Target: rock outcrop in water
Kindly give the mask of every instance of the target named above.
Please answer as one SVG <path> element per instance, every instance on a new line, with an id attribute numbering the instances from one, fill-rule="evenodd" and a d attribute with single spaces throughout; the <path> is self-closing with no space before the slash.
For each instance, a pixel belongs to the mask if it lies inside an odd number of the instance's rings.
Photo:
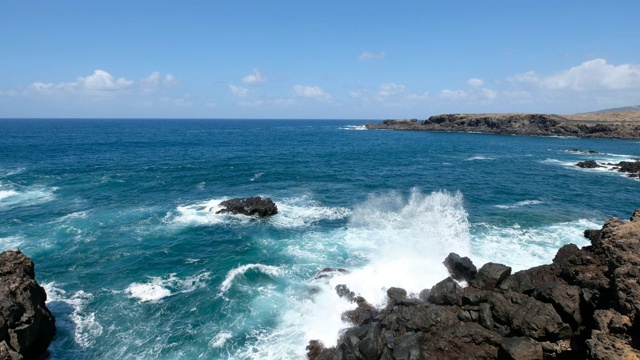
<path id="1" fill-rule="evenodd" d="M 278 210 L 276 205 L 270 198 L 254 197 L 248 198 L 236 198 L 224 201 L 220 205 L 224 208 L 216 212 L 218 214 L 222 213 L 241 214 L 251 216 L 256 215 L 260 217 L 265 217 L 277 214 Z"/>
<path id="2" fill-rule="evenodd" d="M 640 160 L 632 161 L 622 161 L 618 163 L 606 163 L 600 164 L 593 160 L 589 160 L 587 161 L 579 162 L 574 165 L 581 168 L 591 169 L 594 168 L 602 168 L 607 167 L 611 170 L 626 173 L 630 177 L 636 178 L 640 178 Z"/>
<path id="3" fill-rule="evenodd" d="M 475 132 L 495 134 L 508 134 L 546 136 L 566 136 L 596 138 L 619 138 L 623 139 L 640 138 L 640 122 L 603 122 L 570 120 L 557 115 L 547 114 L 445 114 L 433 116 L 426 120 L 420 121 L 416 119 L 400 120 L 385 120 L 379 123 L 370 123 L 366 124 L 367 129 L 378 129 L 424 131 L 449 132 Z"/>
<path id="4" fill-rule="evenodd" d="M 46 294 L 44 290 L 35 280 L 34 263 L 17 249 L 6 251 L 0 254 L 0 360 L 9 359 L 37 359 L 45 356 L 48 347 L 55 334 L 55 320 L 45 305 Z"/>
<path id="5" fill-rule="evenodd" d="M 376 309 L 341 284 L 337 291 L 358 305 L 355 309 L 344 314 L 343 318 L 352 322 L 354 326 L 343 332 L 335 348 L 326 348 L 318 341 L 311 341 L 307 347 L 309 359 L 524 359 L 640 359 L 640 209 L 627 221 L 608 219 L 601 229 L 584 231 L 592 245 L 580 249 L 573 243 L 562 247 L 551 263 L 511 274 L 511 269 L 505 265 L 490 263 L 484 265 L 475 273 L 466 261 L 454 254 L 447 257 L 446 263 L 452 274 L 473 278 L 465 289 L 449 277 L 422 293 L 419 299 L 409 298 L 403 289 L 391 288 L 387 290 L 388 302 L 384 309 Z"/>

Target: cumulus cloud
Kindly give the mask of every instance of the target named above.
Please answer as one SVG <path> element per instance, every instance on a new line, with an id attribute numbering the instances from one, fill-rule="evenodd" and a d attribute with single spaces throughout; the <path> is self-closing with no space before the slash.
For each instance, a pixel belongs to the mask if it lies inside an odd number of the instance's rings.
<path id="1" fill-rule="evenodd" d="M 252 73 L 242 78 L 242 82 L 246 84 L 256 84 L 263 83 L 267 81 L 267 77 L 262 74 L 259 70 L 259 69 L 255 68 Z"/>
<path id="2" fill-rule="evenodd" d="M 468 85 L 475 88 L 480 87 L 481 87 L 484 85 L 484 81 L 478 78 L 472 78 L 467 81 L 467 83 Z"/>
<path id="3" fill-rule="evenodd" d="M 249 92 L 249 89 L 233 85 L 229 85 L 229 88 L 231 92 L 234 96 L 240 97 L 244 97 L 248 96 Z"/>
<path id="4" fill-rule="evenodd" d="M 95 70 L 94 73 L 86 77 L 78 77 L 76 83 L 78 87 L 90 90 L 102 91 L 109 90 L 119 90 L 129 88 L 133 84 L 133 80 L 128 80 L 124 78 L 115 79 L 112 75 L 105 71 L 101 70 Z"/>
<path id="5" fill-rule="evenodd" d="M 359 54 L 357 58 L 358 58 L 359 61 L 363 61 L 375 59 L 381 59 L 385 57 L 386 55 L 384 51 L 377 53 L 372 52 L 368 51 L 364 51 L 363 53 Z"/>
<path id="6" fill-rule="evenodd" d="M 169 73 L 168 73 L 163 76 L 157 71 L 154 71 L 148 76 L 144 78 L 140 81 L 140 86 L 147 91 L 151 91 L 163 86 L 166 87 L 175 85 L 178 81 L 176 77 Z"/>
<path id="7" fill-rule="evenodd" d="M 309 98 L 321 101 L 328 102 L 332 100 L 332 96 L 319 87 L 315 86 L 311 86 L 295 85 L 293 89 L 296 96 Z"/>
<path id="8" fill-rule="evenodd" d="M 598 59 L 591 60 L 552 75 L 544 75 L 531 71 L 513 76 L 508 79 L 511 83 L 521 83 L 534 85 L 544 89 L 555 90 L 592 91 L 593 90 L 619 90 L 640 88 L 640 64 L 626 64 L 616 65 L 608 64 L 605 59 Z"/>

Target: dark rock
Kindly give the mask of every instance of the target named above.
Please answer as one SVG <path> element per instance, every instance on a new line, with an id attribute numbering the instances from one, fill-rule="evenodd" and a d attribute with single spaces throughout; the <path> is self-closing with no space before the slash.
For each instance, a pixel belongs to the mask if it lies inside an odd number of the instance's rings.
<path id="1" fill-rule="evenodd" d="M 483 265 L 478 272 L 474 281 L 475 286 L 479 288 L 487 290 L 491 290 L 495 288 L 498 284 L 509 276 L 511 272 L 511 268 L 507 266 L 500 264 L 490 262 Z"/>
<path id="2" fill-rule="evenodd" d="M 577 329 L 582 322 L 582 319 L 580 309 L 580 287 L 568 285 L 555 282 L 547 282 L 538 286 L 535 290 L 534 297 L 539 300 L 553 305 L 555 310 L 561 317 L 563 321 L 571 325 L 573 329 Z"/>
<path id="3" fill-rule="evenodd" d="M 240 214 L 251 216 L 256 215 L 260 217 L 265 217 L 274 215 L 278 213 L 278 210 L 276 205 L 270 198 L 254 197 L 248 198 L 235 198 L 221 202 L 222 209 L 215 213 L 219 214 L 223 213 Z"/>
<path id="4" fill-rule="evenodd" d="M 318 272 L 314 277 L 314 279 L 331 278 L 336 275 L 342 275 L 347 274 L 350 272 L 348 270 L 341 268 L 324 268 L 324 269 Z"/>
<path id="5" fill-rule="evenodd" d="M 354 360 L 363 359 L 362 355 L 359 350 L 360 339 L 356 336 L 347 332 L 340 339 L 336 347 L 335 351 L 334 360 Z"/>
<path id="6" fill-rule="evenodd" d="M 0 342 L 5 344 L 0 348 L 0 352 L 7 353 L 14 359 L 17 353 L 27 359 L 37 358 L 45 354 L 50 343 L 55 334 L 55 320 L 45 304 L 46 294 L 44 290 L 35 280 L 34 263 L 17 249 L 6 251 L 0 254 Z"/>
<path id="7" fill-rule="evenodd" d="M 387 290 L 388 306 L 387 304 L 388 307 L 393 306 L 397 303 L 401 302 L 407 298 L 407 293 L 405 289 L 394 287 L 392 287 Z"/>
<path id="8" fill-rule="evenodd" d="M 393 351 L 393 355 L 394 359 L 401 360 L 421 360 L 420 339 L 421 333 L 408 332 L 399 336 L 395 340 L 395 346 Z"/>
<path id="9" fill-rule="evenodd" d="M 307 359 L 312 360 L 332 360 L 335 355 L 335 348 L 325 348 L 324 344 L 317 340 L 311 340 L 306 348 L 307 352 Z"/>
<path id="10" fill-rule="evenodd" d="M 462 300 L 463 290 L 452 278 L 448 278 L 436 284 L 431 290 L 430 295 L 430 301 L 435 304 L 440 305 L 462 305 Z"/>
<path id="11" fill-rule="evenodd" d="M 579 162 L 574 165 L 581 168 L 595 168 L 604 167 L 600 165 L 594 160 L 589 160 L 587 161 Z"/>
<path id="12" fill-rule="evenodd" d="M 543 350 L 541 344 L 534 340 L 528 337 L 507 337 L 502 340 L 499 353 L 499 359 L 512 360 L 543 360 Z"/>
<path id="13" fill-rule="evenodd" d="M 477 270 L 475 266 L 472 262 L 468 257 L 461 257 L 457 254 L 451 252 L 444 261 L 443 263 L 450 273 L 452 278 L 459 281 L 463 280 L 468 282 L 472 281 L 475 277 Z"/>
<path id="14" fill-rule="evenodd" d="M 495 322 L 494 322 L 490 304 L 486 303 L 481 303 L 479 306 L 479 313 L 478 311 L 479 321 L 480 325 L 490 330 L 492 330 L 495 326 Z"/>
<path id="15" fill-rule="evenodd" d="M 426 303 L 430 301 L 429 300 L 431 295 L 431 289 L 423 289 L 419 294 L 419 299 L 424 302 Z"/>
<path id="16" fill-rule="evenodd" d="M 343 297 L 352 302 L 355 302 L 356 297 L 354 292 L 350 290 L 347 286 L 343 284 L 340 284 L 335 287 L 336 293 L 337 293 L 339 297 Z"/>
<path id="17" fill-rule="evenodd" d="M 590 359 L 600 359 L 604 360 L 613 359 L 640 359 L 640 352 L 632 347 L 627 340 L 615 336 L 604 331 L 594 330 L 591 334 L 591 338 L 585 340 L 587 357 Z"/>
<path id="18" fill-rule="evenodd" d="M 359 346 L 359 350 L 362 355 L 364 359 L 378 359 L 382 358 L 383 354 L 388 353 L 387 356 L 390 355 L 390 351 L 386 344 L 385 338 L 382 333 L 382 329 L 379 323 L 374 323 L 368 328 L 369 330 L 364 338 L 360 341 Z"/>

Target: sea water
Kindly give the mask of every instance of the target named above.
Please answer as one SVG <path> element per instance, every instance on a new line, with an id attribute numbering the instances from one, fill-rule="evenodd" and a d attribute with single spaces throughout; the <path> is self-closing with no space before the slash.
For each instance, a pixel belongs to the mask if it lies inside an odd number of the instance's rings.
<path id="1" fill-rule="evenodd" d="M 37 277 L 48 293 L 48 306 L 56 317 L 57 336 L 50 347 L 51 359 L 302 359 L 309 340 L 317 339 L 334 346 L 341 329 L 350 326 L 341 320 L 341 313 L 355 306 L 336 295 L 335 286 L 342 283 L 375 305 L 383 305 L 388 287 L 401 286 L 414 296 L 448 276 L 442 262 L 451 251 L 471 258 L 478 267 L 487 261 L 501 262 L 517 270 L 550 262 L 558 248 L 570 242 L 584 247 L 583 229 L 597 228 L 609 217 L 627 218 L 640 204 L 640 182 L 617 172 L 576 168 L 574 163 L 591 159 L 616 162 L 640 157 L 638 141 L 391 131 L 364 131 L 363 121 L 255 120 L 21 120 L 0 119 L 0 251 L 18 247 L 35 261 Z M 272 197 L 280 212 L 269 219 L 215 213 L 224 199 L 251 196 Z M 316 279 L 316 274 L 326 267 L 347 270 Z M 569 152 L 570 148 L 599 151 L 591 155 Z"/>

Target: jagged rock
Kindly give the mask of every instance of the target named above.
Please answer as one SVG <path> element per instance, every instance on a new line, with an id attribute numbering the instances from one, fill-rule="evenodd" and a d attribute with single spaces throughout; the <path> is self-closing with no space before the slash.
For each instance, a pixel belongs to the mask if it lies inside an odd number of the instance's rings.
<path id="1" fill-rule="evenodd" d="M 17 248 L 0 253 L 0 343 L 5 344 L 0 346 L 0 354 L 8 354 L 9 358 L 16 359 L 18 355 L 27 359 L 34 359 L 44 355 L 55 333 L 55 320 L 45 304 L 46 294 L 44 290 L 35 280 L 34 264 L 31 259 L 24 255 Z"/>
<path id="2" fill-rule="evenodd" d="M 557 313 L 560 315 L 563 321 L 571 325 L 574 330 L 582 323 L 582 319 L 580 311 L 580 288 L 576 286 L 567 285 L 556 282 L 547 282 L 540 285 L 535 289 L 534 296 L 537 299 L 544 302 L 552 304 Z"/>
<path id="3" fill-rule="evenodd" d="M 405 289 L 394 287 L 392 287 L 387 290 L 388 305 L 386 306 L 390 307 L 393 306 L 397 303 L 401 302 L 407 298 L 407 293 Z"/>
<path id="4" fill-rule="evenodd" d="M 640 359 L 640 352 L 632 347 L 627 341 L 598 330 L 593 330 L 591 336 L 591 338 L 585 341 L 588 359 L 606 360 L 621 359 L 629 360 L 636 359 L 634 360 Z"/>
<path id="5" fill-rule="evenodd" d="M 247 215 L 249 216 L 256 215 L 260 217 L 265 217 L 274 215 L 278 213 L 277 205 L 269 198 L 255 197 L 251 197 L 249 198 L 236 198 L 224 201 L 220 203 L 223 208 L 215 213 L 217 214 L 226 213 Z"/>
<path id="6" fill-rule="evenodd" d="M 543 350 L 541 344 L 534 340 L 528 337 L 507 337 L 502 339 L 499 355 L 499 359 L 512 360 L 543 360 Z"/>
<path id="7" fill-rule="evenodd" d="M 451 252 L 444 261 L 443 263 L 448 270 L 452 278 L 459 281 L 463 280 L 469 282 L 475 278 L 477 271 L 476 267 L 468 257 L 461 257 L 457 254 Z"/>
<path id="8" fill-rule="evenodd" d="M 337 293 L 339 297 L 343 297 L 352 302 L 355 302 L 356 297 L 354 292 L 349 289 L 345 284 L 340 284 L 335 287 L 336 293 Z"/>
<path id="9" fill-rule="evenodd" d="M 395 340 L 395 344 L 393 354 L 394 359 L 399 360 L 420 360 L 421 358 L 420 341 L 421 333 L 408 332 L 398 336 Z"/>
<path id="10" fill-rule="evenodd" d="M 610 331 L 614 333 L 618 333 L 622 334 L 628 331 L 631 327 L 631 322 L 628 316 L 623 315 L 613 310 L 605 309 L 597 309 L 594 313 L 593 318 L 595 325 L 595 329 L 603 331 Z"/>
<path id="11" fill-rule="evenodd" d="M 462 305 L 462 300 L 463 290 L 452 278 L 448 278 L 436 284 L 431 290 L 430 295 L 430 301 L 435 304 L 440 305 Z"/>
<path id="12" fill-rule="evenodd" d="M 335 348 L 325 348 L 324 344 L 317 340 L 311 340 L 306 348 L 307 352 L 307 358 L 310 360 L 332 360 L 335 355 Z"/>
<path id="13" fill-rule="evenodd" d="M 589 160 L 587 161 L 579 162 L 574 165 L 581 168 L 595 168 L 604 167 L 600 165 L 594 160 Z"/>
<path id="14" fill-rule="evenodd" d="M 490 262 L 483 265 L 480 269 L 476 275 L 474 282 L 475 286 L 482 289 L 491 290 L 495 288 L 498 284 L 509 276 L 511 272 L 511 268 L 502 264 L 499 264 Z"/>

